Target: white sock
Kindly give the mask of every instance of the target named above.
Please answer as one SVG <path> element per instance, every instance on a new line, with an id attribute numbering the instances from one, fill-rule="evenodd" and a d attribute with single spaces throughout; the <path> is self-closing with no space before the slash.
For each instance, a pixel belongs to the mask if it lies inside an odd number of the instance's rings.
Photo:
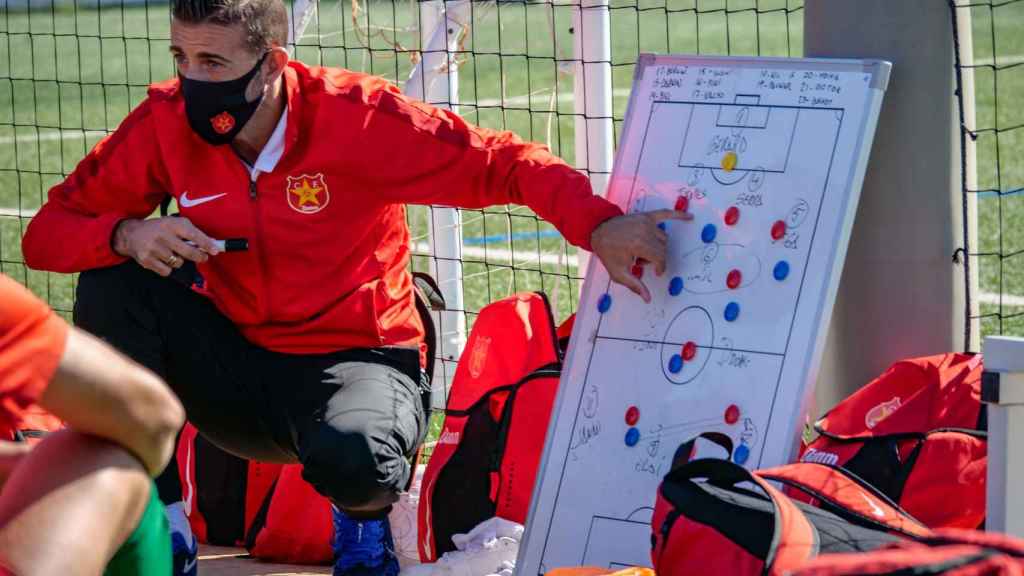
<path id="1" fill-rule="evenodd" d="M 165 513 L 168 520 L 170 530 L 172 534 L 177 533 L 182 535 L 187 545 L 191 545 L 193 536 L 187 516 L 186 516 L 183 502 L 179 501 L 165 506 Z"/>

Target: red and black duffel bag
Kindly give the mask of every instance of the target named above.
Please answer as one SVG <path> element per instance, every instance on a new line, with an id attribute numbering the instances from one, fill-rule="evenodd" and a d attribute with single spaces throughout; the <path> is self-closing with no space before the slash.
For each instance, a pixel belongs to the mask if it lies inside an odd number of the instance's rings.
<path id="1" fill-rule="evenodd" d="M 449 395 L 442 430 L 424 474 L 420 495 L 418 533 L 420 559 L 430 563 L 455 547 L 451 538 L 454 534 L 465 533 L 480 523 L 495 516 L 525 524 L 560 376 L 562 354 L 549 302 L 542 293 L 522 293 L 491 303 L 480 311 L 459 362 Z"/>
<path id="2" fill-rule="evenodd" d="M 733 575 L 786 574 L 821 554 L 858 553 L 878 549 L 906 538 L 930 536 L 931 532 L 867 484 L 836 469 L 819 464 L 796 464 L 754 473 L 725 460 L 699 459 L 679 466 L 666 476 L 660 488 L 652 522 L 652 561 L 658 576 L 679 576 L 695 574 L 729 574 Z M 778 481 L 811 494 L 823 507 L 794 501 L 768 481 Z"/>
<path id="3" fill-rule="evenodd" d="M 1024 541 L 1007 536 L 971 530 L 941 529 L 934 536 L 918 541 L 901 542 L 867 554 L 840 554 L 824 556 L 811 560 L 801 568 L 792 572 L 792 576 L 858 576 L 862 575 L 895 576 L 923 576 L 940 574 L 946 576 L 1019 576 L 1024 574 Z"/>
<path id="4" fill-rule="evenodd" d="M 869 483 L 929 527 L 976 528 L 984 524 L 987 439 L 986 409 L 980 400 L 982 365 L 981 355 L 945 354 L 897 362 L 879 377 L 840 403 L 814 425 L 819 437 L 804 448 L 800 461 L 840 466 Z"/>

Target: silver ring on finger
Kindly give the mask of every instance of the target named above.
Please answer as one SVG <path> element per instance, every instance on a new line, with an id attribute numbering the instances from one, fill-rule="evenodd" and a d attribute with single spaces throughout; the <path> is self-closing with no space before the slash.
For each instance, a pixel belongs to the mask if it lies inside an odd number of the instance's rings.
<path id="1" fill-rule="evenodd" d="M 170 267 L 174 268 L 175 267 L 179 264 L 179 259 L 177 255 L 176 254 L 172 254 L 166 261 L 165 263 Z"/>

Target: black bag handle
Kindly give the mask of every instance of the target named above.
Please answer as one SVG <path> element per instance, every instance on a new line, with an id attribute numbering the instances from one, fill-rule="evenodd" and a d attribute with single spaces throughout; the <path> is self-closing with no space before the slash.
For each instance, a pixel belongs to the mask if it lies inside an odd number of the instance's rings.
<path id="1" fill-rule="evenodd" d="M 734 446 L 731 437 L 721 432 L 703 432 L 697 436 L 681 444 L 677 449 L 673 457 L 672 466 L 673 470 L 678 467 L 684 465 L 690 461 L 697 440 L 702 438 L 710 441 L 723 448 L 730 457 L 732 455 Z"/>

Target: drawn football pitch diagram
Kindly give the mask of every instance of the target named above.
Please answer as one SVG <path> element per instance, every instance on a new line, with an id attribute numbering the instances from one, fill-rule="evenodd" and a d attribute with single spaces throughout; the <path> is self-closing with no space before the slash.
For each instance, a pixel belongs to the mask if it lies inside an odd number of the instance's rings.
<path id="1" fill-rule="evenodd" d="M 811 387 L 808 380 L 823 331 L 822 316 L 830 305 L 862 178 L 863 126 L 878 118 L 865 104 L 874 91 L 864 66 L 844 74 L 681 66 L 649 70 L 632 101 L 609 197 L 631 213 L 683 207 L 695 215 L 692 221 L 671 220 L 661 225 L 669 240 L 666 273 L 657 277 L 652 267 L 638 261 L 631 271 L 647 285 L 654 299 L 649 305 L 593 267 L 588 277 L 553 430 L 521 564 L 526 575 L 568 565 L 649 565 L 650 518 L 657 486 L 674 464 L 701 457 L 725 458 L 751 468 L 782 463 L 794 447 L 800 409 Z M 848 90 L 849 98 L 802 100 L 797 94 L 764 92 L 766 77 L 786 82 L 800 74 L 828 80 L 823 92 Z"/>

